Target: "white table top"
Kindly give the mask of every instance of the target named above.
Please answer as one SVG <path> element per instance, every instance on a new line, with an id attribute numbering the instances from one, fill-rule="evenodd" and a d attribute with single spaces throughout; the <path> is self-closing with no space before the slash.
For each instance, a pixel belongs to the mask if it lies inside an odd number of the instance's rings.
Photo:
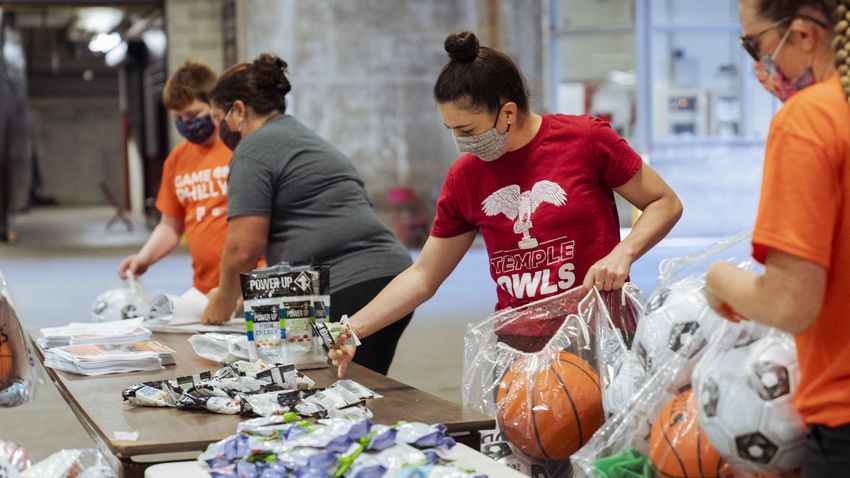
<path id="1" fill-rule="evenodd" d="M 460 465 L 488 475 L 492 478 L 528 478 L 523 475 L 462 444 L 457 444 L 446 458 L 456 461 Z M 195 461 L 154 465 L 146 469 L 144 478 L 209 478 L 209 474 Z"/>

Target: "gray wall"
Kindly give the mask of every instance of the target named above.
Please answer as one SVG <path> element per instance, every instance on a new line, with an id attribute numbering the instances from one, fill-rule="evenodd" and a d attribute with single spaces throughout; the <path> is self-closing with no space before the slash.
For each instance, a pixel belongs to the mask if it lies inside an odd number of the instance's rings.
<path id="1" fill-rule="evenodd" d="M 537 0 L 486 2 L 471 0 L 446 1 L 374 0 L 351 2 L 324 0 L 305 2 L 294 0 L 256 0 L 239 3 L 239 29 L 240 59 L 250 59 L 263 52 L 275 52 L 288 62 L 293 86 L 288 111 L 336 145 L 353 160 L 378 208 L 384 206 L 386 191 L 391 187 L 405 185 L 416 189 L 428 203 L 433 204 L 446 170 L 457 154 L 450 132 L 442 126 L 431 93 L 434 82 L 447 58 L 442 46 L 447 34 L 464 29 L 478 31 L 484 44 L 489 43 L 490 6 L 498 4 L 499 46 L 515 57 L 528 78 L 537 105 L 542 97 L 544 51 L 541 29 L 541 2 Z"/>
<path id="2" fill-rule="evenodd" d="M 99 181 L 106 180 L 116 197 L 121 199 L 123 192 L 123 180 L 120 121 L 118 107 L 118 96 L 110 98 L 37 97 L 29 99 L 43 184 L 42 191 L 44 195 L 54 197 L 60 205 L 81 205 L 104 204 L 105 199 L 99 188 Z"/>

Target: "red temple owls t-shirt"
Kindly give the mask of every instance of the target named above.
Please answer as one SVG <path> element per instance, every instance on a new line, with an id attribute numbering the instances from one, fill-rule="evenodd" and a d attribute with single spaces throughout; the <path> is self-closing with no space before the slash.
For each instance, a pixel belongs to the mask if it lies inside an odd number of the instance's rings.
<path id="1" fill-rule="evenodd" d="M 437 206 L 437 212 L 431 234 L 439 238 L 453 237 L 477 229 L 483 237 L 488 253 L 491 275 L 497 285 L 497 309 L 515 307 L 566 291 L 581 284 L 590 267 L 609 253 L 620 241 L 618 218 L 612 189 L 623 185 L 641 169 L 642 161 L 639 155 L 603 121 L 590 116 L 544 115 L 540 129 L 529 144 L 488 163 L 470 154 L 462 155 L 448 171 Z M 550 335 L 554 330 L 510 331 L 518 335 Z"/>

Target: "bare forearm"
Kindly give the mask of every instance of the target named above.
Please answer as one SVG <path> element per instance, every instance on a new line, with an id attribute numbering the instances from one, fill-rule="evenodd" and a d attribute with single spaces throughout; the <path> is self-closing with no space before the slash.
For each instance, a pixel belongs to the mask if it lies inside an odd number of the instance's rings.
<path id="1" fill-rule="evenodd" d="M 800 333 L 814 320 L 819 312 L 823 297 L 800 295 L 794 290 L 788 290 L 788 284 L 766 275 L 761 275 L 740 269 L 727 262 L 718 262 L 709 269 L 706 286 L 708 291 L 724 302 L 739 315 L 747 319 L 794 334 Z"/>
<path id="2" fill-rule="evenodd" d="M 635 223 L 630 234 L 615 248 L 628 255 L 634 261 L 640 258 L 666 236 L 682 215 L 682 204 L 675 195 L 666 196 L 651 203 L 645 207 L 641 215 Z"/>
<path id="3" fill-rule="evenodd" d="M 350 322 L 358 336 L 362 338 L 370 335 L 404 317 L 412 312 L 417 307 L 433 296 L 440 284 L 429 284 L 424 273 L 421 273 L 415 264 L 400 274 L 392 281 L 366 306 L 350 318 Z"/>
<path id="4" fill-rule="evenodd" d="M 181 232 L 165 224 L 159 223 L 156 227 L 147 241 L 138 254 L 139 258 L 146 264 L 154 264 L 174 250 L 180 242 Z"/>
<path id="5" fill-rule="evenodd" d="M 241 294 L 240 274 L 246 272 L 253 270 L 256 266 L 262 254 L 247 250 L 241 247 L 237 244 L 231 244 L 227 243 L 222 258 L 220 276 L 219 293 L 224 301 L 235 303 L 235 302 Z"/>

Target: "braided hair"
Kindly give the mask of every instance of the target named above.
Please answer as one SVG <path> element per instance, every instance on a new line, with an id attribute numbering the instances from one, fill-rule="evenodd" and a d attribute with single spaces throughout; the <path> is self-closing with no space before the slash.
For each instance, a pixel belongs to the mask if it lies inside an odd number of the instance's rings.
<path id="1" fill-rule="evenodd" d="M 832 18 L 834 26 L 834 37 L 832 43 L 833 50 L 835 55 L 836 67 L 840 76 L 840 81 L 849 102 L 850 100 L 850 0 L 830 0 L 827 2 L 832 4 Z"/>

